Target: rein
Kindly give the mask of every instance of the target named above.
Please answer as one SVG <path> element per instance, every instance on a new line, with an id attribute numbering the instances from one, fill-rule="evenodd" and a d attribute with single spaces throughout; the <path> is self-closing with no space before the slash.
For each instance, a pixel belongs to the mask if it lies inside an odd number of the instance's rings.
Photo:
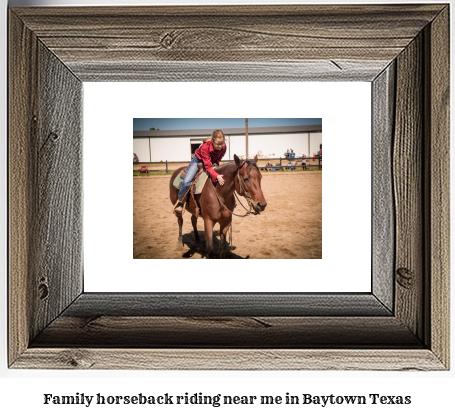
<path id="1" fill-rule="evenodd" d="M 237 173 L 237 177 L 239 182 L 239 186 L 242 191 L 244 192 L 244 196 L 248 202 L 250 209 L 249 211 L 244 207 L 234 190 L 234 195 L 239 202 L 242 207 L 247 211 L 245 215 L 239 215 L 235 213 L 226 207 L 221 201 L 217 193 L 212 181 L 211 182 L 213 190 L 221 206 L 225 208 L 227 210 L 232 214 L 239 217 L 245 217 L 252 214 L 254 215 L 258 214 L 254 211 L 253 205 L 251 201 L 251 196 L 249 195 L 244 187 L 241 182 L 239 173 L 240 167 Z"/>
<path id="2" fill-rule="evenodd" d="M 216 191 L 212 181 L 211 180 L 212 187 L 215 194 L 221 206 L 227 210 L 232 214 L 239 217 L 245 217 L 251 214 L 256 214 L 252 212 L 251 211 L 251 206 L 253 205 L 250 205 L 250 211 L 247 211 L 247 213 L 243 215 L 239 215 L 235 213 L 225 206 L 223 202 L 220 199 Z M 245 210 L 247 210 L 240 201 L 234 191 L 234 194 L 237 199 Z"/>
<path id="3" fill-rule="evenodd" d="M 254 211 L 253 203 L 252 205 L 251 199 L 252 199 L 250 195 L 247 192 L 245 188 L 240 179 L 239 170 L 237 172 L 237 176 L 239 184 L 240 189 L 243 191 L 245 199 L 246 199 L 248 203 L 250 208 L 250 213 L 253 208 Z M 234 191 L 234 194 L 239 202 L 245 210 L 247 210 L 240 201 Z"/>

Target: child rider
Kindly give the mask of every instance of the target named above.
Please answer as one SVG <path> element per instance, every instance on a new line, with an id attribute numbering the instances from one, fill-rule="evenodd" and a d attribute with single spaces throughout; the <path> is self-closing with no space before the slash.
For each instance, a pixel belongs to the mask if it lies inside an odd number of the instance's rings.
<path id="1" fill-rule="evenodd" d="M 178 202 L 173 211 L 178 215 L 182 215 L 184 199 L 186 195 L 186 192 L 198 170 L 197 164 L 202 162 L 208 175 L 209 175 L 214 182 L 218 181 L 220 185 L 224 184 L 223 176 L 219 174 L 212 168 L 213 164 L 219 164 L 226 152 L 226 147 L 224 133 L 220 130 L 215 130 L 210 138 L 206 139 L 202 145 L 196 150 L 193 158 L 189 166 L 178 195 Z"/>

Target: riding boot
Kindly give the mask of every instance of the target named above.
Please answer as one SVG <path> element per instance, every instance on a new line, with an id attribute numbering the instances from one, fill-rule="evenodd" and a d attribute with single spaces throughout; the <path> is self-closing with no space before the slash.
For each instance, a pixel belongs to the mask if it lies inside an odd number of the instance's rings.
<path id="1" fill-rule="evenodd" d="M 182 196 L 178 198 L 178 200 L 175 206 L 174 207 L 174 213 L 178 216 L 182 216 L 184 212 L 184 209 L 185 201 L 187 197 L 190 190 L 190 185 L 188 188 Z"/>
<path id="2" fill-rule="evenodd" d="M 183 214 L 183 205 L 179 200 L 176 205 L 174 207 L 174 213 L 178 216 L 182 216 Z"/>

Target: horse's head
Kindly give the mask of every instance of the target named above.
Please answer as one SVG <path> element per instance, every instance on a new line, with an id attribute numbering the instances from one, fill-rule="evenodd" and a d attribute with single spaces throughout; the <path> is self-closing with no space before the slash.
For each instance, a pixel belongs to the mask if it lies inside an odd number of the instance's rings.
<path id="1" fill-rule="evenodd" d="M 235 185 L 238 186 L 238 192 L 240 195 L 250 199 L 250 200 L 257 215 L 266 208 L 267 203 L 264 197 L 261 187 L 261 182 L 262 176 L 256 164 L 258 159 L 257 154 L 253 161 L 244 160 L 240 160 L 238 156 L 234 154 L 234 159 L 238 169 L 239 182 Z"/>

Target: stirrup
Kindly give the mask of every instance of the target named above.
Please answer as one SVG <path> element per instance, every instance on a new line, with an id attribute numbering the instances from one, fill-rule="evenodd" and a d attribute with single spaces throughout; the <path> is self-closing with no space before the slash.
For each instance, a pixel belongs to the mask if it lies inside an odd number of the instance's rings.
<path id="1" fill-rule="evenodd" d="M 177 201 L 173 208 L 173 213 L 177 216 L 183 216 L 183 215 L 185 211 L 186 201 L 183 203 L 178 200 Z M 183 209 L 179 210 L 180 207 Z M 180 206 L 179 205 L 180 203 Z"/>

